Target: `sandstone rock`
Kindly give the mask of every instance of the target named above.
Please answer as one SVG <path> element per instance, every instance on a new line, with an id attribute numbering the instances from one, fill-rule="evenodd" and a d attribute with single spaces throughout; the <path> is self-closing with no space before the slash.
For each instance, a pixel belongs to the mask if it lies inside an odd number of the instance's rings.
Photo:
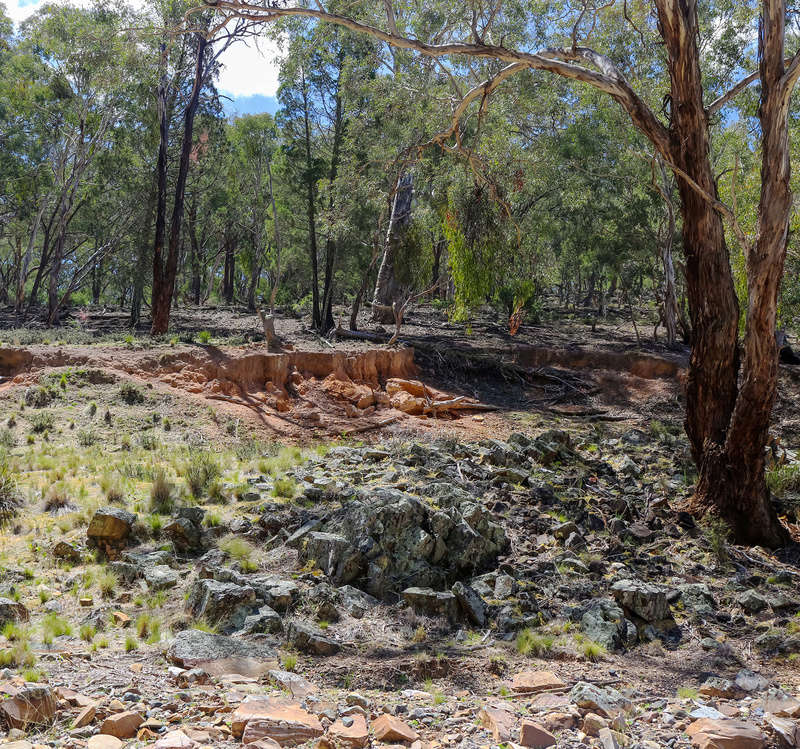
<path id="1" fill-rule="evenodd" d="M 423 413 L 426 403 L 425 399 L 421 397 L 416 397 L 404 390 L 400 390 L 390 396 L 390 403 L 392 407 L 400 411 L 413 415 L 419 415 Z"/>
<path id="2" fill-rule="evenodd" d="M 507 742 L 511 740 L 514 735 L 517 721 L 516 717 L 513 712 L 502 705 L 492 704 L 487 704 L 480 709 L 478 716 L 479 722 L 485 728 L 491 732 L 495 742 Z"/>
<path id="3" fill-rule="evenodd" d="M 763 708 L 765 712 L 781 717 L 800 718 L 800 699 L 795 698 L 778 691 L 771 691 L 766 697 L 763 702 Z"/>
<path id="4" fill-rule="evenodd" d="M 166 733 L 155 742 L 152 749 L 192 749 L 197 746 L 197 742 L 193 740 L 181 730 L 173 730 Z"/>
<path id="5" fill-rule="evenodd" d="M 534 693 L 542 691 L 558 689 L 567 686 L 564 682 L 551 672 L 547 671 L 529 671 L 518 672 L 512 679 L 511 686 L 512 691 L 520 693 Z"/>
<path id="6" fill-rule="evenodd" d="M 277 660 L 274 650 L 267 646 L 222 635 L 206 633 L 199 630 L 186 630 L 178 634 L 166 653 L 170 662 L 185 668 L 201 668 L 211 675 L 219 675 L 227 673 L 236 673 L 246 676 L 260 676 L 277 667 Z"/>
<path id="7" fill-rule="evenodd" d="M 763 749 L 766 745 L 766 739 L 762 732 L 756 727 L 743 721 L 731 719 L 714 719 L 704 718 L 693 722 L 685 729 L 690 738 L 692 745 L 698 749 Z"/>
<path id="8" fill-rule="evenodd" d="M 396 717 L 385 713 L 372 722 L 372 728 L 375 735 L 378 740 L 386 743 L 410 743 L 415 741 L 419 738 L 417 732 L 403 721 Z"/>
<path id="9" fill-rule="evenodd" d="M 579 715 L 569 712 L 556 711 L 548 713 L 542 716 L 540 720 L 542 726 L 547 730 L 551 732 L 561 731 L 575 728 L 579 722 Z"/>
<path id="10" fill-rule="evenodd" d="M 299 704 L 267 698 L 247 699 L 237 707 L 232 716 L 232 731 L 235 737 L 241 736 L 243 743 L 248 744 L 267 738 L 272 739 L 282 746 L 293 746 L 321 736 L 324 731 L 317 717 L 303 709 Z"/>
<path id="11" fill-rule="evenodd" d="M 20 687 L 11 686 L 3 690 L 8 698 L 0 700 L 0 718 L 3 718 L 10 728 L 24 729 L 30 725 L 42 723 L 52 720 L 55 715 L 58 703 L 57 699 L 49 686 L 27 683 Z"/>
<path id="12" fill-rule="evenodd" d="M 369 729 L 365 717 L 361 715 L 353 715 L 348 718 L 339 718 L 329 729 L 329 734 L 337 743 L 357 749 L 361 749 L 367 745 L 369 741 Z M 345 721 L 350 724 L 346 725 Z"/>
<path id="13" fill-rule="evenodd" d="M 589 736 L 595 737 L 599 736 L 599 731 L 609 725 L 608 720 L 594 713 L 589 712 L 584 717 L 581 730 Z"/>
<path id="14" fill-rule="evenodd" d="M 93 541 L 117 544 L 126 540 L 130 535 L 136 520 L 136 516 L 120 508 L 114 507 L 105 507 L 96 511 L 90 522 L 86 535 Z"/>
<path id="15" fill-rule="evenodd" d="M 73 723 L 73 728 L 81 728 L 88 725 L 94 721 L 96 713 L 96 708 L 94 704 L 90 704 L 83 708 L 78 715 Z"/>
<path id="16" fill-rule="evenodd" d="M 782 747 L 786 749 L 795 749 L 800 746 L 800 725 L 789 719 L 773 716 L 768 716 L 767 721 Z"/>
<path id="17" fill-rule="evenodd" d="M 523 720 L 521 724 L 519 744 L 530 749 L 545 749 L 556 744 L 556 737 L 539 724 L 529 720 Z"/>
<path id="18" fill-rule="evenodd" d="M 107 734 L 120 739 L 126 739 L 136 736 L 137 729 L 144 719 L 140 714 L 134 711 L 125 711 L 108 716 L 103 723 L 100 730 L 100 734 Z"/>
<path id="19" fill-rule="evenodd" d="M 87 745 L 87 749 L 121 749 L 123 746 L 123 742 L 119 739 L 113 736 L 106 734 L 98 734 L 89 738 Z"/>
<path id="20" fill-rule="evenodd" d="M 604 749 L 619 749 L 626 744 L 623 736 L 617 732 L 607 727 L 599 728 L 598 737 L 603 748 Z"/>

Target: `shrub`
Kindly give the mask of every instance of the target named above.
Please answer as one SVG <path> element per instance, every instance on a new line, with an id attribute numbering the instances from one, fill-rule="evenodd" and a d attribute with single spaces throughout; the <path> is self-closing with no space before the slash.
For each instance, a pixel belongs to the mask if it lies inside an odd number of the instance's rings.
<path id="1" fill-rule="evenodd" d="M 29 634 L 26 628 L 25 628 L 17 622 L 7 621 L 3 627 L 2 634 L 9 642 L 23 642 L 29 640 Z"/>
<path id="2" fill-rule="evenodd" d="M 80 429 L 77 433 L 77 440 L 80 445 L 84 447 L 88 447 L 94 445 L 98 440 L 97 433 L 91 429 Z"/>
<path id="3" fill-rule="evenodd" d="M 201 330 L 197 335 L 197 339 L 199 343 L 204 344 L 208 344 L 211 339 L 211 333 L 206 330 Z"/>
<path id="4" fill-rule="evenodd" d="M 143 403 L 145 399 L 144 395 L 138 387 L 132 383 L 127 382 L 120 385 L 119 395 L 121 400 L 128 405 L 134 405 Z"/>
<path id="5" fill-rule="evenodd" d="M 157 437 L 153 434 L 149 432 L 145 432 L 139 436 L 139 443 L 142 448 L 149 451 L 157 450 L 159 443 Z"/>
<path id="6" fill-rule="evenodd" d="M 33 667 L 36 662 L 36 657 L 31 648 L 30 643 L 26 640 L 15 642 L 12 646 L 0 650 L 0 668 L 12 668 Z"/>
<path id="7" fill-rule="evenodd" d="M 174 506 L 173 485 L 169 480 L 163 468 L 159 468 L 154 472 L 150 495 L 150 503 L 149 508 L 151 513 L 155 513 L 163 515 L 170 513 Z"/>
<path id="8" fill-rule="evenodd" d="M 12 431 L 8 428 L 3 428 L 5 429 L 0 430 L 0 448 L 8 450 L 12 449 L 16 444 L 16 439 Z"/>
<path id="9" fill-rule="evenodd" d="M 219 547 L 239 563 L 240 567 L 245 571 L 255 571 L 258 567 L 257 563 L 252 559 L 255 549 L 252 544 L 245 540 L 236 536 L 230 535 L 221 540 Z"/>
<path id="10" fill-rule="evenodd" d="M 97 583 L 103 597 L 106 598 L 110 597 L 114 592 L 119 582 L 116 574 L 110 570 L 104 569 L 97 575 Z"/>
<path id="11" fill-rule="evenodd" d="M 22 504 L 22 496 L 15 477 L 10 468 L 6 459 L 0 459 L 0 526 L 2 526 L 17 514 Z"/>
<path id="12" fill-rule="evenodd" d="M 727 566 L 729 560 L 728 545 L 728 540 L 730 536 L 730 528 L 724 520 L 714 517 L 708 517 L 704 525 L 705 535 L 712 553 L 718 563 L 722 566 Z"/>
<path id="13" fill-rule="evenodd" d="M 272 492 L 273 496 L 284 498 L 291 499 L 295 496 L 296 488 L 295 482 L 292 479 L 284 477 L 276 480 Z"/>
<path id="14" fill-rule="evenodd" d="M 515 644 L 517 651 L 522 655 L 541 656 L 549 653 L 552 649 L 555 640 L 553 636 L 542 635 L 535 632 L 531 628 L 526 628 L 518 633 Z"/>
<path id="15" fill-rule="evenodd" d="M 42 621 L 43 640 L 48 644 L 52 643 L 54 638 L 72 634 L 72 628 L 68 621 L 55 613 L 53 612 L 46 614 Z"/>
<path id="16" fill-rule="evenodd" d="M 222 470 L 215 456 L 211 453 L 203 451 L 191 452 L 185 466 L 185 479 L 193 497 L 200 499 L 207 491 L 210 484 L 221 476 Z"/>
<path id="17" fill-rule="evenodd" d="M 42 433 L 51 430 L 54 425 L 54 416 L 49 410 L 35 414 L 31 419 L 31 428 L 34 433 Z"/>

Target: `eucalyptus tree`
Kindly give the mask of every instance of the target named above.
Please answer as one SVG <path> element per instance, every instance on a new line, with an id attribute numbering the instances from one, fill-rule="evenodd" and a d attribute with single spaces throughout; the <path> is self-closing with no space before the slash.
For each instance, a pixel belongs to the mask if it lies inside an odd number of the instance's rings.
<path id="1" fill-rule="evenodd" d="M 108 246 L 96 247 L 87 257 L 78 255 L 87 240 L 81 232 L 71 233 L 70 226 L 87 198 L 87 186 L 96 169 L 100 154 L 107 148 L 109 131 L 114 127 L 127 103 L 125 73 L 128 62 L 137 52 L 132 34 L 124 29 L 131 24 L 131 15 L 124 7 L 94 6 L 85 9 L 51 5 L 45 7 L 22 25 L 23 45 L 38 64 L 38 82 L 48 90 L 47 100 L 37 102 L 43 155 L 47 165 L 49 188 L 41 193 L 34 220 L 34 228 L 41 222 L 41 251 L 31 293 L 31 302 L 35 301 L 41 282 L 47 275 L 48 322 L 57 324 L 61 307 L 83 274 L 99 256 L 108 252 Z M 62 275 L 66 262 L 75 270 L 66 285 L 62 288 Z M 19 277 L 26 278 L 31 253 L 25 253 Z"/>
<path id="2" fill-rule="evenodd" d="M 674 174 L 680 199 L 687 291 L 694 334 L 687 389 L 686 427 L 699 475 L 694 497 L 695 511 L 714 510 L 729 523 L 737 540 L 774 547 L 788 542 L 789 534 L 778 518 L 766 487 L 764 450 L 777 383 L 776 307 L 785 258 L 791 203 L 788 128 L 789 102 L 800 72 L 800 53 L 786 53 L 786 27 L 792 19 L 785 0 L 767 0 L 731 9 L 712 3 L 701 7 L 695 0 L 655 0 L 641 5 L 585 2 L 573 13 L 560 12 L 538 17 L 526 2 L 404 5 L 366 0 L 345 5 L 260 3 L 247 0 L 214 0 L 213 7 L 222 20 L 245 19 L 266 24 L 292 17 L 315 19 L 365 34 L 390 45 L 439 60 L 453 71 L 453 60 L 475 59 L 486 62 L 487 77 L 483 81 L 463 80 L 451 123 L 435 141 L 444 149 L 459 150 L 460 121 L 472 105 L 483 106 L 487 97 L 508 79 L 530 69 L 551 73 L 592 87 L 612 97 Z M 711 158 L 711 122 L 738 93 L 757 80 L 760 84 L 758 116 L 762 167 L 757 226 L 754 237 L 745 236 L 731 207 L 720 201 Z M 744 31 L 739 38 L 752 39 L 757 24 L 757 69 L 725 90 L 740 71 L 748 51 L 740 49 L 735 61 L 720 72 L 715 58 L 713 71 L 700 46 L 721 29 L 741 23 Z M 739 313 L 725 232 L 726 221 L 745 252 L 748 299 L 742 357 L 737 346 Z M 606 54 L 590 46 L 594 38 L 607 46 Z M 639 64 L 641 49 L 657 50 L 646 53 L 645 65 Z"/>

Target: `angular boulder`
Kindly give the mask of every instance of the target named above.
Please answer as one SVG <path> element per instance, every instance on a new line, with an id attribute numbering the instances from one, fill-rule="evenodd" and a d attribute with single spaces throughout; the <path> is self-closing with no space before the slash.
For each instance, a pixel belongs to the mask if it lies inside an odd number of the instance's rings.
<path id="1" fill-rule="evenodd" d="M 408 605 L 417 613 L 433 617 L 445 617 L 451 622 L 458 619 L 460 611 L 456 596 L 450 592 L 439 592 L 429 588 L 412 587 L 404 590 L 402 594 L 404 602 Z"/>
<path id="2" fill-rule="evenodd" d="M 167 651 L 167 657 L 169 661 L 183 668 L 200 668 L 210 675 L 219 675 L 227 673 L 236 673 L 246 676 L 260 676 L 277 667 L 278 663 L 275 651 L 269 646 L 232 637 L 204 632 L 200 630 L 186 630 L 177 634 Z"/>
<path id="3" fill-rule="evenodd" d="M 29 683 L 19 687 L 7 685 L 0 694 L 0 717 L 11 728 L 25 730 L 28 726 L 48 722 L 54 718 L 58 704 L 57 698 L 49 686 Z"/>
<path id="4" fill-rule="evenodd" d="M 698 749 L 762 749 L 767 745 L 766 736 L 755 726 L 740 720 L 730 719 L 718 719 L 702 718 L 691 723 L 686 729 L 686 733 L 690 737 L 692 745 Z"/>
<path id="5" fill-rule="evenodd" d="M 118 507 L 106 507 L 97 510 L 91 520 L 87 529 L 87 535 L 89 542 L 93 544 L 110 559 L 116 559 L 120 551 L 126 544 L 133 532 L 133 528 L 136 522 L 136 515 Z"/>
<path id="6" fill-rule="evenodd" d="M 325 656 L 337 653 L 340 649 L 340 645 L 333 639 L 324 635 L 322 631 L 311 625 L 297 620 L 292 620 L 287 627 L 287 641 L 298 650 L 302 652 Z"/>
<path id="7" fill-rule="evenodd" d="M 450 587 L 454 582 L 494 563 L 498 555 L 507 548 L 508 540 L 502 527 L 495 523 L 490 512 L 476 501 L 464 501 L 454 505 L 435 507 L 399 490 L 385 487 L 371 490 L 363 489 L 320 529 L 327 535 L 312 537 L 317 531 L 306 534 L 300 561 L 311 559 L 310 552 L 318 553 L 314 560 L 319 566 L 340 575 L 345 571 L 360 570 L 356 583 L 370 594 L 382 599 L 389 598 L 396 590 L 408 587 L 427 587 L 440 590 Z M 331 535 L 346 539 L 347 544 L 331 540 Z"/>
<path id="8" fill-rule="evenodd" d="M 186 604 L 186 610 L 194 617 L 198 619 L 202 618 L 211 623 L 227 628 L 240 628 L 254 606 L 256 598 L 255 590 L 251 587 L 217 581 L 212 579 L 198 579 L 191 586 Z"/>
<path id="9" fill-rule="evenodd" d="M 0 597 L 0 625 L 10 622 L 24 622 L 29 620 L 29 613 L 26 607 L 22 604 L 8 598 Z"/>
<path id="10" fill-rule="evenodd" d="M 337 534 L 313 531 L 308 533 L 301 547 L 300 559 L 303 563 L 311 560 L 336 584 L 345 584 L 350 583 L 362 576 L 365 570 L 366 561 L 363 555 L 353 547 L 345 537 Z"/>

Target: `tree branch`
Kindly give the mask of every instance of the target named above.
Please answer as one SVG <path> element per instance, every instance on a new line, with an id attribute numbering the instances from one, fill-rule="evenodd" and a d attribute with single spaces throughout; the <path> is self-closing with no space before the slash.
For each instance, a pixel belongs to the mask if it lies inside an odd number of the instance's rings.
<path id="1" fill-rule="evenodd" d="M 390 32 L 345 16 L 312 8 L 264 6 L 241 0 L 205 0 L 205 4 L 187 11 L 186 17 L 211 6 L 227 17 L 217 28 L 218 29 L 234 18 L 244 19 L 252 22 L 267 23 L 286 17 L 306 17 L 333 24 L 373 37 L 394 47 L 415 51 L 430 57 L 457 55 L 497 60 L 511 64 L 518 64 L 532 69 L 546 71 L 587 84 L 612 96 L 630 116 L 635 126 L 647 136 L 663 156 L 671 158 L 671 144 L 667 128 L 660 122 L 654 113 L 636 93 L 610 59 L 588 48 L 546 49 L 538 53 L 525 52 L 491 44 L 457 42 L 434 44 Z M 594 70 L 575 63 L 583 60 L 599 69 Z"/>

